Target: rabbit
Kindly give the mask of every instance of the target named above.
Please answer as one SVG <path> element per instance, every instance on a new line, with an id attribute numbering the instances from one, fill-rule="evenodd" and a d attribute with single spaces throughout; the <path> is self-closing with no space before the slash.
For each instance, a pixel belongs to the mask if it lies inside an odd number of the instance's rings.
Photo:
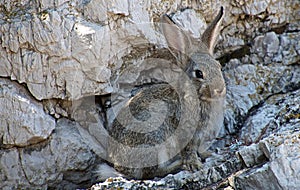
<path id="1" fill-rule="evenodd" d="M 107 129 L 110 136 L 108 148 L 107 159 L 113 166 L 111 175 L 107 170 L 109 170 L 107 165 L 99 168 L 106 171 L 98 171 L 100 174 L 105 172 L 105 177 L 124 176 L 128 178 L 141 179 L 148 179 L 183 170 L 195 171 L 200 169 L 202 164 L 200 155 L 208 149 L 218 134 L 223 124 L 224 103 L 226 92 L 226 88 L 219 62 L 214 59 L 213 52 L 221 26 L 224 15 L 224 10 L 222 6 L 218 14 L 202 35 L 200 40 L 193 39 L 175 24 L 169 16 L 165 14 L 161 18 L 161 29 L 170 51 L 176 57 L 176 62 L 172 64 L 177 72 L 177 79 L 169 83 L 161 83 L 150 85 L 140 89 L 121 109 L 113 122 Z"/>

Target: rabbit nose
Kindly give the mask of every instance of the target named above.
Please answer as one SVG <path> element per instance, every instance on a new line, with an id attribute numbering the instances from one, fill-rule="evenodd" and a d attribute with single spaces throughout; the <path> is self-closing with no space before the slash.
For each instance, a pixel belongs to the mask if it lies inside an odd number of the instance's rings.
<path id="1" fill-rule="evenodd" d="M 219 89 L 214 89 L 213 94 L 214 97 L 221 97 L 225 96 L 226 92 L 226 88 L 223 88 Z"/>

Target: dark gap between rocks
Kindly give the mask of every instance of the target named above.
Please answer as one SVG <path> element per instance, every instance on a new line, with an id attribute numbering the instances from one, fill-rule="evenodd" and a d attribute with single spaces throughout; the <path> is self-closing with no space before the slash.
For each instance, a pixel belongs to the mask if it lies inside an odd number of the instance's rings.
<path id="1" fill-rule="evenodd" d="M 227 63 L 232 59 L 238 59 L 242 58 L 246 55 L 250 55 L 251 51 L 250 53 L 250 48 L 251 48 L 250 44 L 247 44 L 245 45 L 240 48 L 226 54 L 217 59 L 223 67 L 226 63 Z"/>

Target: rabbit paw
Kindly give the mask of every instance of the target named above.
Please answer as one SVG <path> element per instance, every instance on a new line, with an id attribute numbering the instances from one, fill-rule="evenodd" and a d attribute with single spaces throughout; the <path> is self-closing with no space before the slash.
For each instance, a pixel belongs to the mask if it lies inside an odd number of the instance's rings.
<path id="1" fill-rule="evenodd" d="M 183 169 L 186 170 L 194 172 L 199 170 L 203 167 L 202 166 L 201 158 L 198 157 L 196 153 L 194 154 L 192 154 L 187 157 L 183 159 Z"/>

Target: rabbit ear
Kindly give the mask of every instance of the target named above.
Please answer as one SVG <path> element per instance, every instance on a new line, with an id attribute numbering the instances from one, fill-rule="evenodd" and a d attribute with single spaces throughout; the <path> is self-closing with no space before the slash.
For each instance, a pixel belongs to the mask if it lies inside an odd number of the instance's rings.
<path id="1" fill-rule="evenodd" d="M 170 48 L 171 52 L 176 58 L 183 68 L 186 65 L 189 52 L 191 48 L 191 41 L 188 35 L 186 35 L 184 31 L 181 30 L 169 16 L 165 14 L 161 18 L 161 28 L 163 33 L 165 37 L 169 48 Z"/>
<path id="2" fill-rule="evenodd" d="M 208 50 L 208 52 L 212 55 L 213 55 L 213 51 L 217 40 L 218 35 L 219 35 L 221 23 L 224 17 L 224 9 L 222 6 L 217 16 L 216 17 L 204 32 L 201 39 L 203 43 L 207 46 Z"/>

